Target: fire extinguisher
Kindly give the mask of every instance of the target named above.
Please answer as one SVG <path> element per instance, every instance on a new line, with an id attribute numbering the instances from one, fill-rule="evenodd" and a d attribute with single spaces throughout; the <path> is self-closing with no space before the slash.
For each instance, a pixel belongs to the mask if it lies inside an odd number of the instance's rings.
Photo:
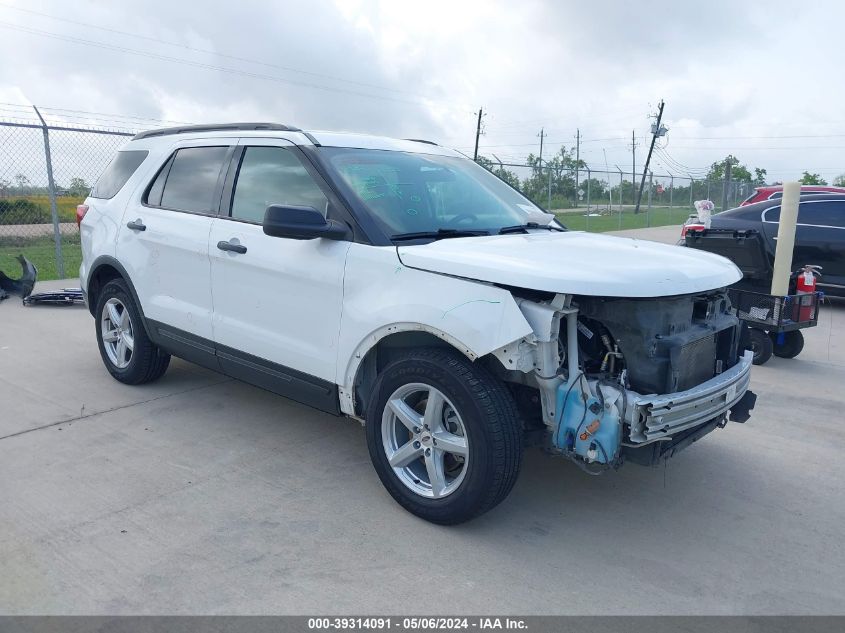
<path id="1" fill-rule="evenodd" d="M 821 266 L 805 265 L 799 272 L 796 281 L 796 291 L 798 295 L 808 295 L 798 297 L 799 309 L 799 322 L 811 321 L 815 315 L 816 296 L 815 298 L 816 286 L 816 277 L 820 274 Z"/>

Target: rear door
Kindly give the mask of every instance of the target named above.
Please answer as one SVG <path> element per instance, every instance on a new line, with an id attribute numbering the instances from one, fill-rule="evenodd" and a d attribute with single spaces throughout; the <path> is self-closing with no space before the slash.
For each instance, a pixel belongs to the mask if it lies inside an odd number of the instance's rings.
<path id="1" fill-rule="evenodd" d="M 824 290 L 824 286 L 834 285 L 845 288 L 845 201 L 835 200 L 804 201 L 800 205 L 793 263 L 795 268 L 807 264 L 818 265 L 823 267 L 820 289 Z"/>
<path id="2" fill-rule="evenodd" d="M 835 200 L 800 201 L 791 271 L 803 265 L 822 265 L 822 284 L 829 285 L 845 286 L 845 201 Z M 774 206 L 765 211 L 763 217 L 763 227 L 767 238 L 776 244 L 779 227 L 780 206 Z"/>
<path id="3" fill-rule="evenodd" d="M 228 140 L 217 144 L 201 144 L 184 142 L 177 145 L 136 202 L 129 205 L 125 211 L 117 245 L 117 256 L 125 266 L 136 289 L 153 338 L 167 348 L 185 358 L 216 367 L 213 352 L 211 283 L 208 238 L 213 219 L 218 212 L 225 166 L 234 150 L 236 139 L 232 139 L 232 146 L 227 145 Z"/>
<path id="4" fill-rule="evenodd" d="M 220 365 L 226 373 L 316 407 L 336 411 L 335 377 L 345 261 L 350 242 L 320 239 L 300 240 L 266 236 L 263 232 L 262 223 L 266 206 L 280 204 L 313 207 L 325 214 L 328 210 L 328 189 L 299 150 L 290 142 L 280 139 L 242 139 L 227 179 L 221 216 L 213 221 L 209 241 L 214 312 L 213 330 Z"/>

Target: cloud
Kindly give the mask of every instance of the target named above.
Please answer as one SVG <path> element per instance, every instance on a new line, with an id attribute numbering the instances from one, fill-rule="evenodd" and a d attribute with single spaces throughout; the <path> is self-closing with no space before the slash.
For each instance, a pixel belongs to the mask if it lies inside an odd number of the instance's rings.
<path id="1" fill-rule="evenodd" d="M 582 157 L 594 165 L 629 164 L 631 129 L 642 144 L 649 129 L 647 115 L 663 97 L 670 131 L 668 151 L 681 163 L 702 168 L 732 151 L 747 164 L 797 174 L 805 168 L 831 175 L 845 170 L 836 139 L 735 139 L 704 141 L 693 137 L 802 135 L 845 131 L 845 118 L 837 112 L 844 88 L 832 78 L 841 74 L 838 26 L 845 11 L 834 1 L 804 5 L 800 14 L 788 3 L 745 4 L 721 0 L 707 3 L 620 2 L 492 2 L 343 0 L 281 3 L 262 1 L 188 3 L 169 1 L 66 4 L 53 0 L 34 6 L 17 1 L 18 12 L 0 3 L 0 53 L 7 62 L 0 69 L 0 98 L 18 104 L 23 96 L 45 106 L 181 121 L 276 120 L 314 128 L 355 130 L 397 136 L 430 138 L 469 150 L 474 142 L 475 111 L 486 108 L 483 151 L 516 161 L 537 148 L 537 131 L 544 126 L 550 151 L 573 144 L 576 127 L 583 133 Z M 151 121 L 122 119 L 127 127 Z"/>

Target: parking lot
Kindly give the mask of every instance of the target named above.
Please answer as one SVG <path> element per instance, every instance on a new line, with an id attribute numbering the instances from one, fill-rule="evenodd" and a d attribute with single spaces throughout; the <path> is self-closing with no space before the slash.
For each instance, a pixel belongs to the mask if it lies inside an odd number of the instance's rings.
<path id="1" fill-rule="evenodd" d="M 175 359 L 162 381 L 130 388 L 111 379 L 98 356 L 92 316 L 82 307 L 23 307 L 12 298 L 0 307 L 0 612 L 82 614 L 271 613 L 796 614 L 845 614 L 844 473 L 845 303 L 824 306 L 818 328 L 806 331 L 806 350 L 794 360 L 774 359 L 753 371 L 752 388 L 759 397 L 752 420 L 714 432 L 662 467 L 653 469 L 630 465 L 600 477 L 589 477 L 571 463 L 531 450 L 512 496 L 493 511 L 468 524 L 450 528 L 428 524 L 403 511 L 384 490 L 370 464 L 362 427 L 353 421 L 333 417 Z M 48 282 L 39 289 L 75 283 Z"/>

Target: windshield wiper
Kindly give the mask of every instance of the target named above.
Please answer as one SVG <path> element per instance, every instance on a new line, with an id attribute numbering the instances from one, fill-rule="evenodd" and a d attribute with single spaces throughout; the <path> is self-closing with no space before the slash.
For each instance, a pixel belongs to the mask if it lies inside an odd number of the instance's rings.
<path id="1" fill-rule="evenodd" d="M 396 234 L 391 237 L 392 240 L 408 240 L 432 238 L 437 239 L 488 235 L 488 231 L 482 230 L 456 229 L 445 228 L 440 228 L 433 231 L 425 231 L 404 233 Z"/>
<path id="2" fill-rule="evenodd" d="M 545 229 L 551 231 L 565 232 L 566 229 L 549 224 L 547 225 L 541 225 L 535 222 L 527 222 L 526 224 L 516 225 L 501 228 L 498 232 L 499 235 L 505 234 L 523 232 L 528 232 L 528 229 Z"/>

